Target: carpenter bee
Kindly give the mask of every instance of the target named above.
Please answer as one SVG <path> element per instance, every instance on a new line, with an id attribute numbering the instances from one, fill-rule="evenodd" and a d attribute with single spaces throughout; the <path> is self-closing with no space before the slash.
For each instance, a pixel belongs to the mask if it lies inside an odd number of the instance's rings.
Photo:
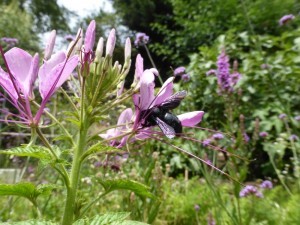
<path id="1" fill-rule="evenodd" d="M 178 118 L 178 117 L 169 111 L 177 107 L 178 107 L 182 99 L 184 99 L 187 93 L 186 91 L 180 91 L 171 96 L 161 103 L 149 109 L 141 111 L 142 118 L 144 118 L 142 125 L 144 127 L 148 127 L 158 125 L 162 132 L 169 138 L 173 138 L 177 135 L 181 134 L 182 132 L 182 126 L 181 122 Z"/>

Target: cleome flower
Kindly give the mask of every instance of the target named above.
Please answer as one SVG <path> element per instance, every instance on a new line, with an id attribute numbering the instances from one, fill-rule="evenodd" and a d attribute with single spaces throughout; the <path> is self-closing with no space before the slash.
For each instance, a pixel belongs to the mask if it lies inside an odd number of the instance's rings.
<path id="1" fill-rule="evenodd" d="M 78 56 L 73 56 L 68 58 L 65 52 L 61 51 L 53 55 L 44 61 L 43 65 L 39 68 L 39 55 L 36 53 L 33 57 L 27 52 L 22 49 L 14 47 L 4 54 L 4 53 L 1 47 L 1 52 L 6 68 L 5 72 L 0 66 L 0 85 L 8 95 L 7 100 L 19 111 L 19 115 L 11 114 L 19 120 L 14 122 L 18 122 L 30 126 L 37 126 L 48 101 L 53 94 L 67 79 L 78 64 Z M 33 89 L 37 76 L 39 79 L 39 91 L 42 98 L 41 106 L 35 115 L 32 114 L 30 102 L 34 99 Z M 4 97 L 6 96 L 2 93 L 0 93 Z M 10 121 L 4 120 L 10 122 Z"/>
<path id="2" fill-rule="evenodd" d="M 111 141 L 110 144 L 119 148 L 123 147 L 127 141 L 132 142 L 132 141 L 145 139 L 157 134 L 162 134 L 169 138 L 173 138 L 182 134 L 182 127 L 192 127 L 201 122 L 204 112 L 202 111 L 196 111 L 183 114 L 176 116 L 170 111 L 178 106 L 187 93 L 183 91 L 173 94 L 173 77 L 166 80 L 156 96 L 154 93 L 155 91 L 155 82 L 154 84 L 156 69 L 148 69 L 142 72 L 142 75 L 139 69 L 136 72 L 135 80 L 139 82 L 136 87 L 139 87 L 139 92 L 133 96 L 133 101 L 135 108 L 134 112 L 130 109 L 125 109 L 121 114 L 118 121 L 117 128 L 109 129 L 106 134 L 100 134 L 101 137 L 108 140 L 115 138 L 121 137 L 121 141 Z M 154 131 L 154 126 L 158 126 L 161 130 L 161 132 Z M 143 68 L 138 63 L 135 68 Z M 138 61 L 142 64 L 142 59 Z"/>

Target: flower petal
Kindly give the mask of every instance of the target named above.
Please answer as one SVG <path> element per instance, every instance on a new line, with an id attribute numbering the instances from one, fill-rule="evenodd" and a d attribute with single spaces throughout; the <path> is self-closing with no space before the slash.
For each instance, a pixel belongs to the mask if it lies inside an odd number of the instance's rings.
<path id="1" fill-rule="evenodd" d="M 9 67 L 9 69 L 14 77 L 17 81 L 19 86 L 22 90 L 23 94 L 28 95 L 30 87 L 30 84 L 31 78 L 29 74 L 33 58 L 29 53 L 19 48 L 15 47 L 5 53 L 5 57 Z"/>
<path id="2" fill-rule="evenodd" d="M 200 122 L 201 122 L 202 118 L 204 114 L 204 112 L 202 111 L 192 111 L 194 112 L 183 113 L 185 114 L 178 115 L 178 117 L 181 122 L 182 126 L 188 127 L 192 127 L 196 125 Z"/>
<path id="3" fill-rule="evenodd" d="M 11 99 L 15 102 L 17 101 L 18 97 L 18 95 L 8 74 L 0 67 L 0 84 L 3 89 L 8 93 Z"/>
<path id="4" fill-rule="evenodd" d="M 41 97 L 42 95 L 43 100 L 45 100 L 45 98 L 50 98 L 50 97 L 67 79 L 71 74 L 75 68 L 78 64 L 78 56 L 74 55 L 69 59 L 67 63 L 63 62 L 60 63 L 50 70 L 51 65 L 50 67 L 46 66 L 42 73 L 39 74 L 39 76 L 43 77 L 40 83 L 40 88 L 39 86 Z M 51 57 L 51 59 L 55 57 Z M 54 89 L 53 85 L 55 85 Z"/>
<path id="5" fill-rule="evenodd" d="M 155 101 L 154 101 L 152 105 L 158 105 L 162 103 L 162 102 L 173 94 L 173 79 L 175 78 L 171 77 L 169 78 L 165 81 L 163 85 L 159 91 Z"/>
<path id="6" fill-rule="evenodd" d="M 136 58 L 135 71 L 135 76 L 134 74 L 135 78 L 134 76 L 135 81 L 137 81 L 137 83 L 140 79 L 144 70 L 143 67 L 143 59 L 139 53 Z"/>
<path id="7" fill-rule="evenodd" d="M 141 77 L 140 88 L 140 101 L 139 106 L 140 110 L 144 110 L 149 108 L 150 104 L 153 102 L 154 98 L 154 89 L 155 85 L 154 80 L 154 74 L 149 70 L 145 70 L 142 75 Z"/>

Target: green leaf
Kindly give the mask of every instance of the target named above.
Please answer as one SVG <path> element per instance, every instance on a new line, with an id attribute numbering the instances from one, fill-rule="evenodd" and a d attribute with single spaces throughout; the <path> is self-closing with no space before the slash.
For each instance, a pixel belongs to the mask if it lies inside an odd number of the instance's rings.
<path id="1" fill-rule="evenodd" d="M 18 156 L 23 156 L 32 157 L 49 161 L 50 160 L 52 160 L 52 156 L 50 152 L 46 147 L 40 146 L 32 146 L 22 145 L 22 146 L 9 149 L 10 150 L 0 151 L 0 154 L 4 154 Z"/>
<path id="2" fill-rule="evenodd" d="M 97 143 L 93 145 L 83 154 L 82 159 L 84 159 L 91 155 L 96 154 L 103 152 L 110 153 L 117 152 L 115 153 L 125 152 L 121 150 L 111 146 L 107 145 L 105 145 L 101 142 L 100 142 L 98 143 Z"/>
<path id="3" fill-rule="evenodd" d="M 136 181 L 131 180 L 127 179 L 110 179 L 106 180 L 98 179 L 99 183 L 103 186 L 106 192 L 110 192 L 116 190 L 129 190 L 142 197 L 156 198 L 155 197 L 150 191 L 150 188 L 147 186 L 143 184 Z"/>
<path id="4" fill-rule="evenodd" d="M 2 223 L 0 221 L 0 225 L 58 225 L 58 223 L 54 223 L 49 221 L 44 221 L 32 220 L 27 220 L 29 221 L 12 222 L 8 222 L 10 223 L 6 222 Z"/>
<path id="5" fill-rule="evenodd" d="M 75 222 L 73 225 L 112 225 L 121 224 L 130 214 L 131 213 L 123 212 L 118 212 L 116 213 L 107 213 L 102 215 L 98 215 L 90 219 L 91 220 L 85 219 L 81 219 Z"/>

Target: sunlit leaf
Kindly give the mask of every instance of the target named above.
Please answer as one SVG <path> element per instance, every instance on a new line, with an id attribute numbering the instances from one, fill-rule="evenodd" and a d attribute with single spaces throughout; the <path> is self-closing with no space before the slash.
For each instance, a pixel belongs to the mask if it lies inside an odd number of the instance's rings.
<path id="1" fill-rule="evenodd" d="M 150 188 L 147 186 L 143 184 L 136 181 L 131 180 L 127 179 L 112 179 L 106 180 L 98 179 L 99 183 L 103 186 L 106 192 L 110 192 L 116 190 L 129 190 L 142 197 L 156 198 L 155 197 L 150 191 Z"/>

